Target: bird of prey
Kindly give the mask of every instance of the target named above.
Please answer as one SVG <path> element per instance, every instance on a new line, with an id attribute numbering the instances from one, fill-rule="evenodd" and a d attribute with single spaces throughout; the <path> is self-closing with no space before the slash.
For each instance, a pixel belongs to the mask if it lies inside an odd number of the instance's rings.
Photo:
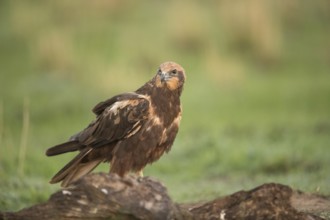
<path id="1" fill-rule="evenodd" d="M 52 156 L 68 152 L 77 151 L 80 152 L 51 179 L 50 183 L 55 183 L 62 182 L 61 187 L 66 187 L 91 171 L 102 162 L 110 162 L 110 173 L 115 173 L 122 176 L 132 171 L 142 177 L 143 170 L 146 165 L 154 162 L 160 158 L 164 152 L 169 152 L 178 132 L 181 116 L 181 109 L 180 98 L 186 77 L 184 69 L 178 64 L 174 62 L 166 62 L 161 64 L 155 76 L 134 92 L 120 94 L 98 104 L 92 109 L 96 115 L 96 119 L 89 124 L 85 129 L 74 135 L 66 142 L 49 148 L 46 152 L 46 156 Z"/>

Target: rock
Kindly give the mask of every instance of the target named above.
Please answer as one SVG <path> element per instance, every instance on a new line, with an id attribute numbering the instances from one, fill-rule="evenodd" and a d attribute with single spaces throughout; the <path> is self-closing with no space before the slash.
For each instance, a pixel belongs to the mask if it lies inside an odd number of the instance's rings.
<path id="1" fill-rule="evenodd" d="M 292 205 L 292 196 L 294 191 L 289 187 L 284 185 L 272 183 L 263 185 L 249 191 L 240 191 L 226 197 L 218 198 L 208 202 L 195 204 L 177 204 L 173 202 L 169 196 L 165 187 L 159 182 L 148 177 L 143 178 L 132 176 L 127 176 L 122 178 L 114 174 L 95 173 L 86 176 L 69 187 L 58 191 L 52 195 L 47 202 L 35 205 L 31 207 L 23 209 L 17 212 L 12 212 L 0 213 L 0 219 L 51 219 L 63 220 L 74 219 L 120 219 L 124 220 L 129 219 L 171 219 L 176 220 L 203 219 L 236 220 L 247 219 L 256 220 L 260 219 L 265 220 L 318 220 L 323 218 L 299 211 Z"/>

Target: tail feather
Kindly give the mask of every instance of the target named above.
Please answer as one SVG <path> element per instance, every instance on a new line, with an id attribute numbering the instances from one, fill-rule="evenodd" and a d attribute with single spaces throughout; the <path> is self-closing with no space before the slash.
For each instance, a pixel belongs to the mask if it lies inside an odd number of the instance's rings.
<path id="1" fill-rule="evenodd" d="M 79 150 L 79 149 L 81 146 L 78 141 L 74 140 L 75 141 L 69 141 L 52 147 L 48 149 L 47 148 L 46 155 L 49 156 L 54 156 L 56 155 L 65 153 Z"/>
<path id="2" fill-rule="evenodd" d="M 90 172 L 101 162 L 102 162 L 102 159 L 98 159 L 90 161 L 84 162 L 81 161 L 94 149 L 92 148 L 86 148 L 82 150 L 81 151 L 81 152 L 67 164 L 57 173 L 54 176 L 51 180 L 50 183 L 57 183 L 62 181 L 62 182 L 61 186 L 65 187 L 69 185 L 76 180 Z"/>
<path id="3" fill-rule="evenodd" d="M 102 160 L 100 159 L 98 160 L 90 161 L 86 163 L 80 164 L 77 165 L 74 170 L 67 175 L 63 180 L 61 184 L 62 187 L 66 187 L 80 178 L 84 176 L 90 172 L 97 166 L 98 166 L 101 161 L 102 163 Z"/>

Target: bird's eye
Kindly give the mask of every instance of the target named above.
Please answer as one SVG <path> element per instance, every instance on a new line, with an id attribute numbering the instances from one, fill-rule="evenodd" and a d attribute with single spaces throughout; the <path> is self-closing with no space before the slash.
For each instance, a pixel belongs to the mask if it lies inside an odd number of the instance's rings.
<path id="1" fill-rule="evenodd" d="M 171 71 L 171 73 L 172 75 L 176 75 L 177 74 L 177 70 L 175 69 Z"/>
<path id="2" fill-rule="evenodd" d="M 161 69 L 158 69 L 157 75 L 158 73 L 159 75 L 162 73 Z"/>

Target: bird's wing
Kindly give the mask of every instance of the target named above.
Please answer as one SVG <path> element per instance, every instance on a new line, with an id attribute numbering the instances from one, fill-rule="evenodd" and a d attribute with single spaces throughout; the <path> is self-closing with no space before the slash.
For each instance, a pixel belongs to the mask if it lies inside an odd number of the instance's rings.
<path id="1" fill-rule="evenodd" d="M 116 102 L 124 100 L 132 99 L 136 99 L 137 96 L 139 96 L 135 93 L 131 92 L 129 93 L 125 93 L 118 95 L 106 100 L 99 103 L 91 110 L 97 115 L 100 115 L 105 109 Z"/>
<path id="2" fill-rule="evenodd" d="M 115 97 L 98 105 L 94 108 L 94 112 L 99 114 L 96 120 L 90 124 L 87 128 L 70 139 L 78 140 L 81 144 L 93 147 L 94 148 L 125 138 L 129 137 L 133 135 L 140 129 L 147 118 L 149 114 L 149 101 L 146 97 L 136 94 L 131 93 L 127 94 L 127 93 Z"/>

